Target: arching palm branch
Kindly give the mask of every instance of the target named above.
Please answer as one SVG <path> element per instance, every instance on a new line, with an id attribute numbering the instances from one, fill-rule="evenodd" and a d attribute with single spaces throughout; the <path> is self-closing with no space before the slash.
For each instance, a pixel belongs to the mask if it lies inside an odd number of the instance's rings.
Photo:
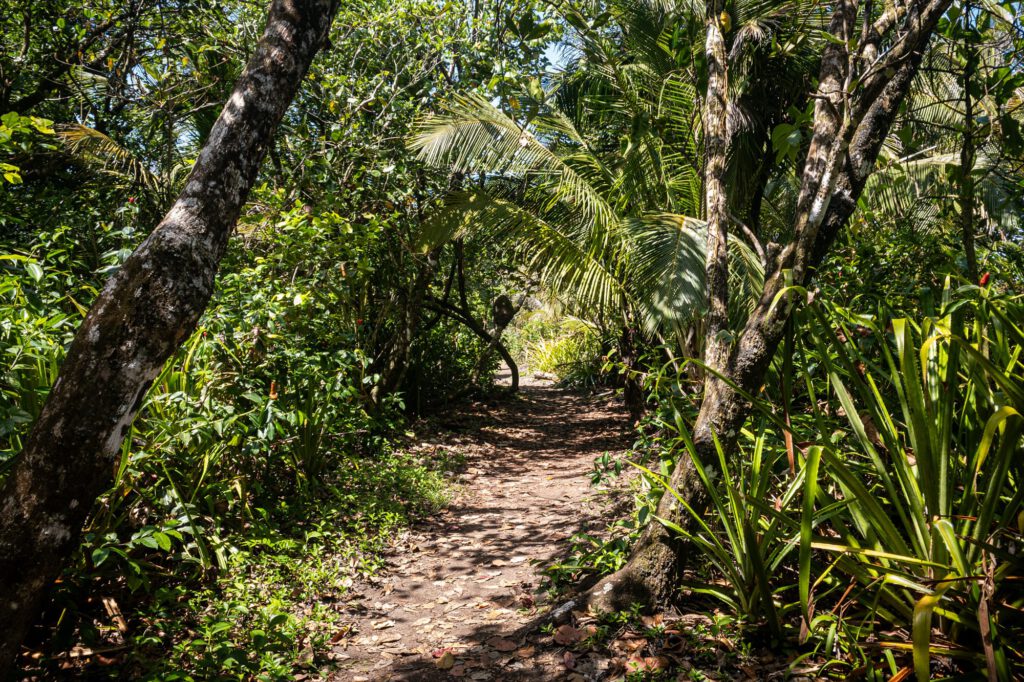
<path id="1" fill-rule="evenodd" d="M 644 195 L 631 202 L 637 187 L 663 177 L 652 166 L 657 156 L 646 154 L 647 161 L 614 159 L 618 166 L 607 164 L 563 112 L 555 110 L 541 114 L 524 127 L 480 97 L 457 100 L 444 114 L 422 122 L 410 145 L 429 163 L 465 172 L 480 171 L 489 179 L 485 190 L 458 193 L 449 198 L 447 207 L 423 228 L 420 247 L 435 248 L 449 239 L 484 233 L 510 244 L 522 264 L 539 275 L 551 290 L 560 292 L 575 314 L 617 325 L 628 324 L 628 320 L 641 321 L 652 331 L 675 320 L 694 317 L 703 304 L 703 223 L 692 216 L 642 211 Z M 629 179 L 629 174 L 646 176 L 646 180 Z"/>

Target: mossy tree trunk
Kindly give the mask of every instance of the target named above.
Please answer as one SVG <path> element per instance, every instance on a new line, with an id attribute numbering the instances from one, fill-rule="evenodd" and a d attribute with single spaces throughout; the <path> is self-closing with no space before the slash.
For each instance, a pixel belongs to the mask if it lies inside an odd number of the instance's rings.
<path id="1" fill-rule="evenodd" d="M 181 193 L 165 217 L 108 282 L 76 334 L 54 386 L 15 463 L 0 497 L 0 664 L 0 679 L 9 678 L 20 644 L 51 585 L 80 541 L 81 528 L 96 498 L 111 482 L 119 448 L 153 381 L 169 357 L 192 332 L 208 304 L 219 263 L 275 131 L 318 50 L 324 43 L 337 6 L 336 0 L 273 0 L 263 35 L 210 134 Z"/>

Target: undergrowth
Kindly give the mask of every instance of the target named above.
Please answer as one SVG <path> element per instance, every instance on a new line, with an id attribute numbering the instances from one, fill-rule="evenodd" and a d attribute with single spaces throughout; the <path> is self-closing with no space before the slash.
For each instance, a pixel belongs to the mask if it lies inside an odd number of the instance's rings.
<path id="1" fill-rule="evenodd" d="M 113 650 L 108 661 L 109 674 L 156 680 L 290 679 L 296 670 L 329 669 L 331 637 L 344 632 L 343 612 L 354 583 L 372 577 L 382 566 L 382 552 L 411 520 L 428 515 L 448 503 L 449 488 L 444 476 L 446 463 L 418 462 L 399 452 L 387 451 L 374 458 L 355 461 L 330 473 L 330 481 L 316 496 L 301 502 L 281 500 L 274 509 L 258 509 L 254 520 L 225 537 L 227 559 L 224 566 L 186 575 L 174 567 L 180 559 L 176 541 L 168 550 L 135 540 L 119 544 L 112 557 L 97 566 L 84 552 L 66 572 L 48 619 L 53 630 L 46 652 L 36 660 L 36 670 L 55 675 L 69 666 L 61 654 L 74 646 Z M 123 633 L 98 624 L 111 622 L 102 600 L 85 594 L 102 595 L 129 616 Z M 145 573 L 146 581 L 132 590 L 123 576 Z"/>

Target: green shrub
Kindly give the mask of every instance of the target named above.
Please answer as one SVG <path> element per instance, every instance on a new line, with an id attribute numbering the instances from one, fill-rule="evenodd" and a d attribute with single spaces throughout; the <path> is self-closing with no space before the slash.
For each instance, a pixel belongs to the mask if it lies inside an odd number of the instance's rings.
<path id="1" fill-rule="evenodd" d="M 525 321 L 518 325 L 512 335 L 516 340 L 512 346 L 512 351 L 526 370 L 554 375 L 565 385 L 576 387 L 592 387 L 599 382 L 607 357 L 601 337 L 597 330 L 585 321 L 572 317 L 553 318 L 544 311 L 536 311 L 525 317 Z"/>
<path id="2" fill-rule="evenodd" d="M 918 679 L 928 680 L 931 654 L 975 658 L 1001 679 L 1011 679 L 1011 669 L 1024 662 L 1020 645 L 1022 631 L 1017 612 L 1024 599 L 1022 562 L 1013 550 L 1020 541 L 1021 486 L 1024 422 L 1024 318 L 1019 299 L 996 296 L 988 289 L 968 285 L 953 292 L 948 282 L 939 311 L 919 321 L 867 317 L 817 303 L 804 316 L 819 380 L 825 381 L 849 427 L 830 437 L 832 423 L 816 401 L 811 402 L 823 447 L 808 454 L 814 470 L 819 457 L 823 481 L 809 477 L 805 495 L 821 512 L 819 533 L 803 537 L 804 548 L 825 552 L 832 567 L 814 582 L 853 580 L 862 588 L 857 600 L 868 610 L 870 624 L 891 624 L 912 631 L 914 661 Z M 810 580 L 810 564 L 801 566 L 803 582 Z M 815 378 L 805 369 L 809 388 Z M 834 329 L 839 342 L 825 335 Z"/>
<path id="3" fill-rule="evenodd" d="M 389 538 L 412 517 L 431 512 L 446 503 L 449 488 L 434 463 L 413 461 L 395 452 L 389 440 L 404 423 L 400 395 L 388 396 L 381 409 L 366 410 L 366 398 L 377 379 L 370 369 L 368 322 L 361 307 L 371 271 L 365 253 L 373 248 L 381 225 L 369 220 L 356 227 L 333 212 L 313 213 L 297 205 L 283 212 L 272 230 L 252 231 L 232 243 L 213 302 L 196 330 L 156 378 L 121 450 L 112 485 L 94 505 L 78 555 L 68 564 L 57 594 L 53 647 L 101 642 L 86 595 L 100 585 L 123 600 L 144 623 L 133 643 L 132 664 L 160 679 L 279 678 L 310 651 L 322 652 L 323 633 L 338 616 L 329 609 L 304 609 L 318 588 L 344 592 L 354 576 L 374 572 Z M 69 342 L 106 274 L 122 261 L 136 239 L 131 206 L 116 224 L 98 226 L 92 247 L 84 250 L 80 233 L 65 227 L 37 236 L 28 248 L 0 257 L 0 349 L 5 359 L 0 387 L 0 480 L 44 402 Z M 432 336 L 427 342 L 455 354 L 447 340 Z"/>

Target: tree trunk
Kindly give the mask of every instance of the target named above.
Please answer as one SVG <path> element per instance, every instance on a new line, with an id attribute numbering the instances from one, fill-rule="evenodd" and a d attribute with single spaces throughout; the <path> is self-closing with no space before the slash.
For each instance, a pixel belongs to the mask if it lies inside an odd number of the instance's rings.
<path id="1" fill-rule="evenodd" d="M 518 393 L 519 383 L 519 374 L 518 367 L 501 341 L 502 335 L 524 304 L 527 296 L 523 294 L 518 305 L 514 306 L 508 296 L 499 296 L 492 304 L 492 322 L 494 326 L 491 332 L 491 339 L 481 354 L 471 375 L 470 386 L 476 386 L 492 354 L 500 347 L 499 353 L 510 371 L 510 393 Z M 469 311 L 465 311 L 467 317 L 471 317 Z"/>
<path id="2" fill-rule="evenodd" d="M 960 156 L 960 172 L 959 195 L 961 231 L 969 281 L 974 284 L 978 283 L 979 274 L 975 244 L 975 223 L 974 219 L 975 187 L 973 173 L 976 156 L 974 136 L 974 102 L 971 92 L 971 87 L 977 65 L 977 52 L 972 36 L 969 32 L 965 40 L 965 63 L 962 75 L 962 85 L 965 109 Z M 964 28 L 969 31 L 972 9 L 968 1 L 963 14 Z"/>
<path id="3" fill-rule="evenodd" d="M 767 269 L 764 292 L 724 362 L 713 348 L 706 364 L 720 372 L 728 381 L 708 373 L 703 400 L 693 432 L 694 448 L 703 463 L 715 462 L 717 455 L 712 434 L 716 435 L 727 457 L 735 452 L 740 428 L 751 410 L 747 400 L 732 385 L 753 396 L 759 391 L 767 369 L 784 334 L 791 311 L 791 303 L 777 298 L 789 282 L 805 285 L 852 214 L 880 150 L 921 62 L 921 54 L 938 20 L 952 0 L 918 0 L 904 8 L 889 10 L 864 32 L 857 56 L 845 54 L 857 12 L 853 3 L 845 2 L 836 8 L 830 31 L 841 40 L 829 44 L 823 56 L 814 117 L 814 133 L 805 166 L 794 224 L 794 239 L 777 253 Z M 644 531 L 625 567 L 598 583 L 585 597 L 589 608 L 604 611 L 621 609 L 633 602 L 666 602 L 675 592 L 678 577 L 686 563 L 687 547 L 655 520 Z M 668 484 L 699 514 L 706 510 L 708 499 L 689 457 L 683 452 Z M 866 75 L 849 71 L 903 17 L 902 36 L 878 62 L 871 61 Z M 682 513 L 673 495 L 663 495 L 656 514 L 685 528 L 691 527 L 690 515 Z M 863 81 L 854 98 L 848 99 L 849 83 L 858 74 Z M 709 278 L 709 296 L 721 296 Z M 712 267 L 710 247 L 708 273 Z"/>
<path id="4" fill-rule="evenodd" d="M 638 330 L 630 325 L 623 329 L 619 342 L 619 350 L 623 365 L 623 375 L 622 373 L 624 403 L 629 414 L 630 424 L 635 424 L 642 419 L 646 410 L 646 402 L 643 391 L 643 385 L 641 374 L 639 352 L 637 345 Z"/>
<path id="5" fill-rule="evenodd" d="M 724 5 L 718 0 L 706 0 L 707 25 L 705 55 L 708 65 L 708 82 L 702 118 L 704 130 L 704 211 L 707 227 L 706 277 L 708 308 L 705 318 L 705 364 L 714 371 L 724 371 L 729 356 L 728 325 L 728 190 L 725 180 L 729 145 L 727 123 L 728 79 L 726 49 L 719 15 Z M 682 542 L 660 523 L 651 521 L 634 548 L 630 560 L 622 570 L 598 583 L 588 596 L 588 606 L 599 611 L 624 610 L 634 603 L 654 604 L 668 601 L 684 566 Z M 702 461 L 713 461 L 708 455 L 714 452 L 710 433 L 725 423 L 718 411 L 728 406 L 727 402 L 719 398 L 725 386 L 713 372 L 705 372 L 705 394 L 694 434 L 694 443 Z M 671 478 L 674 490 L 699 512 L 708 504 L 691 458 L 682 453 Z M 678 522 L 683 520 L 675 507 L 676 501 L 673 495 L 665 494 L 659 504 L 656 515 Z"/>
<path id="6" fill-rule="evenodd" d="M 706 366 L 719 370 L 724 368 L 731 347 L 728 338 L 729 269 L 728 246 L 729 202 L 728 189 L 725 181 L 729 148 L 727 116 L 728 82 L 726 47 L 718 16 L 725 4 L 719 0 L 707 0 L 706 7 L 708 20 L 705 54 L 708 65 L 708 81 L 703 113 L 705 170 L 704 175 L 704 210 L 707 227 L 706 274 L 708 306 L 705 318 L 705 337 L 704 358 Z"/>
<path id="7" fill-rule="evenodd" d="M 61 371 L 4 487 L 0 507 L 0 637 L 0 678 L 9 677 L 20 643 L 65 560 L 79 544 L 81 529 L 96 497 L 110 484 L 119 447 L 145 398 L 149 386 L 169 358 L 194 329 L 211 296 L 217 267 L 275 130 L 326 36 L 338 4 L 333 0 L 273 0 L 263 36 L 207 140 L 181 194 L 163 220 L 110 279 L 75 336 Z"/>

